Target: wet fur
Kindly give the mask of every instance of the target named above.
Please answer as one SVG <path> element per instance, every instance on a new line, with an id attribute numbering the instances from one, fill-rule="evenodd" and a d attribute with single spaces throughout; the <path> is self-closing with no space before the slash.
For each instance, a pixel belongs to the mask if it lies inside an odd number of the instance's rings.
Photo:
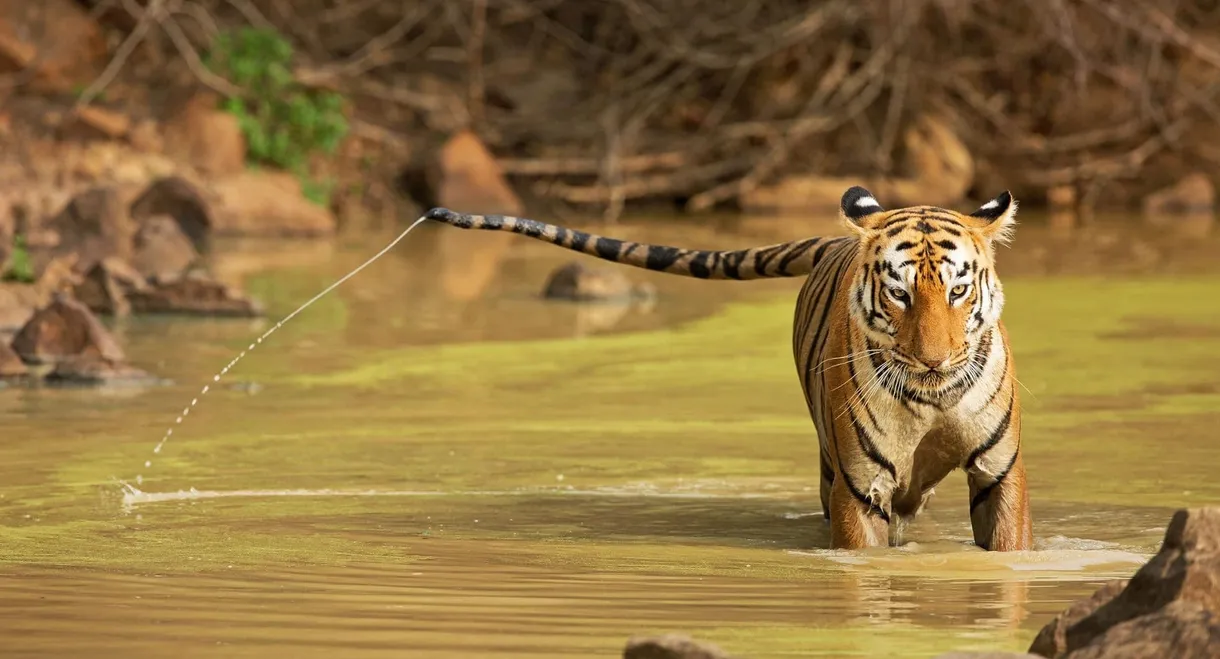
<path id="1" fill-rule="evenodd" d="M 1010 240 L 1017 204 L 1007 191 L 968 215 L 927 205 L 886 211 L 867 190 L 853 186 L 843 196 L 840 213 L 854 235 L 835 238 L 817 237 L 745 250 L 705 251 L 620 241 L 523 218 L 464 214 L 433 208 L 425 217 L 463 228 L 515 232 L 613 262 L 681 275 L 709 279 L 749 279 L 808 275 L 795 304 L 793 347 L 798 374 L 819 437 L 822 507 L 831 528 L 831 547 L 849 549 L 882 546 L 900 541 L 902 527 L 925 506 L 936 485 L 955 468 L 967 471 L 971 519 L 976 545 L 992 551 L 1023 550 L 1032 546 L 1032 526 L 1020 438 L 1020 403 L 1007 334 L 1000 320 L 1004 293 L 995 272 L 994 248 Z"/>

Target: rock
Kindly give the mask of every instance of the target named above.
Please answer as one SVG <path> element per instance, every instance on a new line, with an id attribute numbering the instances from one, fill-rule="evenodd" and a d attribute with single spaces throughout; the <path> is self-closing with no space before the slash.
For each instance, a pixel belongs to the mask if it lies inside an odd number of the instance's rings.
<path id="1" fill-rule="evenodd" d="M 440 178 L 437 190 L 437 200 L 441 206 L 478 213 L 521 214 L 523 210 L 520 200 L 505 180 L 501 169 L 493 156 L 474 133 L 467 130 L 459 132 L 442 147 L 438 163 Z"/>
<path id="2" fill-rule="evenodd" d="M 45 381 L 49 384 L 76 386 L 93 386 L 127 384 L 143 385 L 158 383 L 159 379 L 142 370 L 121 362 L 92 356 L 61 360 L 46 376 Z"/>
<path id="3" fill-rule="evenodd" d="M 122 196 L 114 186 L 91 188 L 75 196 L 47 225 L 58 237 L 58 243 L 50 252 L 50 256 L 62 256 L 70 253 L 79 256 L 78 268 L 83 271 L 105 258 L 115 257 L 128 260 L 132 257 L 132 245 L 136 227 L 130 217 Z"/>
<path id="4" fill-rule="evenodd" d="M 97 264 L 84 275 L 73 290 L 73 297 L 82 303 L 95 313 L 119 316 L 129 315 L 131 308 L 128 299 L 129 292 L 146 290 L 148 286 L 143 276 L 133 268 L 125 263 L 116 259 L 107 259 Z"/>
<path id="5" fill-rule="evenodd" d="M 623 659 L 732 659 L 730 656 L 714 645 L 696 641 L 684 635 L 668 634 L 662 636 L 643 638 L 629 638 L 623 653 Z"/>
<path id="6" fill-rule="evenodd" d="M 442 206 L 467 212 L 518 215 L 524 211 L 521 201 L 505 180 L 502 169 L 478 137 L 467 129 L 454 135 L 436 149 L 419 149 L 417 159 L 400 176 L 398 184 L 403 191 L 422 207 Z"/>
<path id="7" fill-rule="evenodd" d="M 235 175 L 215 181 L 212 187 L 218 198 L 218 210 L 212 215 L 216 233 L 267 236 L 319 236 L 334 234 L 336 227 L 335 218 L 329 210 L 310 201 L 304 197 L 299 181 L 291 174 L 266 170 L 247 170 Z"/>
<path id="8" fill-rule="evenodd" d="M 1211 180 L 1203 173 L 1194 173 L 1185 177 L 1175 184 L 1148 195 L 1143 201 L 1143 212 L 1147 215 L 1177 215 L 1208 214 L 1213 212 L 1215 207 L 1215 188 Z"/>
<path id="9" fill-rule="evenodd" d="M 29 88 L 37 91 L 57 93 L 70 92 L 75 86 L 89 84 L 99 75 L 107 60 L 108 50 L 104 35 L 95 21 L 71 0 L 42 0 L 36 3 L 25 0 L 0 0 L 0 74 L 16 73 L 33 67 Z"/>
<path id="10" fill-rule="evenodd" d="M 934 659 L 1043 659 L 1036 654 L 1032 654 L 1025 652 L 951 652 L 947 654 L 937 654 Z"/>
<path id="11" fill-rule="evenodd" d="M 744 210 L 758 212 L 836 212 L 844 189 L 862 184 L 875 193 L 882 204 L 891 207 L 914 205 L 933 205 L 950 208 L 961 202 L 975 179 L 975 164 L 968 148 L 956 135 L 950 122 L 932 115 L 920 115 L 904 133 L 905 156 L 902 177 L 880 177 L 863 180 L 853 177 L 828 177 L 809 175 L 790 175 L 771 185 L 760 186 L 742 193 L 737 200 Z M 693 210 L 699 210 L 701 205 L 692 201 Z"/>
<path id="12" fill-rule="evenodd" d="M 125 359 L 123 351 L 111 335 L 85 305 L 62 294 L 57 294 L 50 304 L 38 310 L 12 340 L 12 349 L 28 364 L 54 364 L 67 359 L 86 358 L 96 358 L 115 363 L 122 363 Z"/>
<path id="13" fill-rule="evenodd" d="M 28 371 L 27 367 L 10 345 L 8 341 L 4 339 L 0 339 L 0 379 L 19 377 L 26 375 Z"/>
<path id="14" fill-rule="evenodd" d="M 169 281 L 150 281 L 147 289 L 128 292 L 128 297 L 133 313 L 164 313 L 234 317 L 260 317 L 263 313 L 262 305 L 222 283 L 200 276 L 188 276 Z"/>
<path id="15" fill-rule="evenodd" d="M 126 136 L 130 130 L 131 122 L 129 117 L 117 111 L 94 105 L 90 105 L 79 108 L 68 116 L 60 127 L 60 137 L 66 139 L 78 138 L 91 139 L 120 139 Z"/>
<path id="16" fill-rule="evenodd" d="M 15 233 L 15 222 L 13 216 L 13 205 L 0 200 L 0 276 L 7 272 L 13 249 Z"/>
<path id="17" fill-rule="evenodd" d="M 612 301 L 627 302 L 638 299 L 651 300 L 655 295 L 655 288 L 646 283 L 633 284 L 620 269 L 592 267 L 582 262 L 574 261 L 562 266 L 555 270 L 548 279 L 543 290 L 543 297 L 550 299 L 560 299 L 585 302 L 592 301 Z"/>
<path id="18" fill-rule="evenodd" d="M 191 240 L 182 230 L 173 217 L 166 215 L 155 215 L 144 220 L 136 234 L 132 264 L 137 272 L 147 279 L 169 280 L 181 277 L 199 260 L 199 254 Z"/>
<path id="19" fill-rule="evenodd" d="M 127 135 L 129 142 L 138 152 L 160 154 L 164 149 L 164 137 L 157 123 L 149 118 L 136 122 Z"/>
<path id="20" fill-rule="evenodd" d="M 74 269 L 77 260 L 75 256 L 70 255 L 52 259 L 42 272 L 37 281 L 32 284 L 14 283 L 0 283 L 0 331 L 16 331 L 25 325 L 33 316 L 36 310 L 50 303 L 56 293 L 68 292 L 81 280 Z"/>
<path id="21" fill-rule="evenodd" d="M 213 214 L 210 204 L 198 188 L 183 178 L 174 176 L 157 179 L 131 204 L 130 215 L 134 222 L 142 225 L 155 216 L 168 216 L 174 219 L 182 233 L 188 238 L 197 252 L 202 253 L 208 250 L 212 230 L 214 225 Z"/>
<path id="22" fill-rule="evenodd" d="M 1066 210 L 1074 210 L 1078 203 L 1078 196 L 1076 186 L 1065 184 L 1049 187 L 1046 192 L 1047 207 L 1053 211 Z"/>
<path id="23" fill-rule="evenodd" d="M 218 109 L 219 96 L 211 90 L 202 90 L 194 93 L 166 119 L 163 130 L 163 147 L 166 154 L 189 163 L 201 172 L 211 177 L 223 177 L 241 173 L 245 168 L 246 142 L 236 116 Z"/>
<path id="24" fill-rule="evenodd" d="M 1134 618 L 1111 627 L 1089 644 L 1065 656 L 1069 659 L 1143 659 L 1151 657 L 1171 657 L 1175 659 L 1213 659 L 1220 656 L 1220 613 L 1186 601 L 1175 601 L 1152 613 Z"/>
<path id="25" fill-rule="evenodd" d="M 1067 644 L 1066 635 L 1069 628 L 1095 612 L 1099 608 L 1108 603 L 1126 587 L 1128 580 L 1115 580 L 1107 583 L 1100 588 L 1089 598 L 1075 602 L 1067 609 L 1042 628 L 1029 648 L 1030 652 L 1046 657 L 1057 657 L 1067 652 Z"/>
<path id="26" fill-rule="evenodd" d="M 1220 508 L 1178 510 L 1169 525 L 1160 551 L 1117 592 L 1115 583 L 1108 584 L 1085 603 L 1077 604 L 1042 629 L 1029 648 L 1031 652 L 1050 658 L 1171 656 L 1177 658 L 1220 656 Z"/>

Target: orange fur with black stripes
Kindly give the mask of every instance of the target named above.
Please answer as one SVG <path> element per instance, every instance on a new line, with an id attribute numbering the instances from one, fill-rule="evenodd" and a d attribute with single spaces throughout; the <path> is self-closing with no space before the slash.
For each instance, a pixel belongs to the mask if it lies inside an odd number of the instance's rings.
<path id="1" fill-rule="evenodd" d="M 821 498 L 833 548 L 864 548 L 898 542 L 904 524 L 919 512 L 938 483 L 954 469 L 963 468 L 968 475 L 971 521 L 977 546 L 991 550 L 1024 550 L 1032 546 L 1032 526 L 1020 440 L 1020 405 L 1007 336 L 1000 319 L 1004 295 L 995 271 L 994 247 L 1010 239 L 1017 204 L 1007 191 L 968 215 L 926 205 L 885 211 L 868 191 L 856 186 L 844 193 L 840 212 L 854 235 L 834 238 L 817 237 L 751 249 L 723 251 L 693 250 L 615 240 L 524 218 L 463 214 L 438 207 L 424 217 L 462 228 L 514 232 L 613 262 L 696 278 L 725 279 L 808 276 L 795 305 L 793 345 L 798 374 L 819 438 L 821 461 Z"/>

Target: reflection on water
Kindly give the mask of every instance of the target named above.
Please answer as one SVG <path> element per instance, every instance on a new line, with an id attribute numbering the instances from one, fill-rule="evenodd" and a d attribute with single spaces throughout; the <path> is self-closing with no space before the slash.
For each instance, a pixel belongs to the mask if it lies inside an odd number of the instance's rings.
<path id="1" fill-rule="evenodd" d="M 616 656 L 629 635 L 686 630 L 744 656 L 929 657 L 950 649 L 1022 649 L 1051 616 L 1107 579 L 1129 575 L 1156 549 L 1173 508 L 1220 501 L 1220 485 L 1209 474 L 1220 454 L 1206 431 L 1220 422 L 1220 266 L 1214 257 L 1220 242 L 1210 220 L 1041 219 L 1028 214 L 1000 265 L 1010 299 L 1007 316 L 1024 390 L 1025 432 L 1037 541 L 1035 552 L 990 555 L 971 546 L 964 479 L 950 476 L 900 548 L 831 552 L 816 493 L 816 443 L 792 369 L 788 335 L 797 281 L 707 282 L 629 271 L 659 289 L 656 308 L 584 306 L 538 299 L 547 274 L 575 256 L 526 239 L 424 227 L 397 250 L 283 328 L 201 404 L 159 455 L 150 452 L 167 424 L 206 380 L 270 321 L 134 318 L 115 326 L 135 364 L 174 380 L 172 387 L 122 391 L 0 390 L 0 591 L 0 652 L 72 656 Z M 265 300 L 274 315 L 287 313 L 378 248 L 375 240 L 343 240 L 336 244 L 276 244 L 272 271 L 260 271 L 263 247 L 223 248 L 215 267 Z M 839 230 L 832 219 L 646 220 L 616 226 L 618 236 L 693 247 L 738 247 Z"/>

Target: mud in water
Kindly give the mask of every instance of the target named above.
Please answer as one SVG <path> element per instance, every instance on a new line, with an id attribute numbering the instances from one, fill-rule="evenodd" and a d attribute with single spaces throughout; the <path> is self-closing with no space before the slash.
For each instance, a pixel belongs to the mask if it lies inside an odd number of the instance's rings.
<path id="1" fill-rule="evenodd" d="M 1220 229 L 1108 217 L 1086 225 L 1050 223 L 1030 214 L 1000 264 L 1010 302 L 1005 313 L 1018 362 L 1037 549 L 1023 554 L 988 554 L 971 546 L 964 477 L 952 474 L 898 549 L 832 552 L 818 502 L 816 439 L 801 397 L 789 347 L 793 300 L 800 281 L 704 282 L 630 271 L 659 289 L 655 306 L 575 305 L 538 299 L 548 273 L 574 256 L 527 239 L 430 227 L 295 320 L 242 362 L 154 456 L 152 448 L 200 386 L 264 329 L 380 247 L 373 239 L 274 248 L 276 268 L 257 271 L 258 243 L 219 259 L 218 270 L 237 277 L 271 309 L 270 321 L 137 318 L 114 328 L 134 364 L 175 381 L 171 387 L 104 390 L 0 389 L 0 650 L 6 655 L 77 656 L 614 657 L 631 634 L 688 631 L 746 657 L 927 657 L 952 649 L 1023 649 L 1052 615 L 1108 578 L 1128 576 L 1155 551 L 1174 508 L 1220 502 L 1213 466 L 1220 463 L 1220 261 Z M 614 235 L 694 247 L 734 247 L 838 231 L 832 220 L 701 220 L 644 218 L 614 227 Z"/>

